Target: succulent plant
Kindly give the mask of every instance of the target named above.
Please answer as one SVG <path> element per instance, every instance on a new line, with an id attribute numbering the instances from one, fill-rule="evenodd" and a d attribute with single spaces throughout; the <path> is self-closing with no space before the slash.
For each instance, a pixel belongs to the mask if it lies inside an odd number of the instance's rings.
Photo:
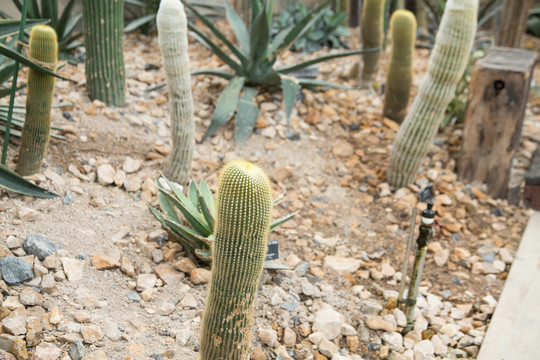
<path id="1" fill-rule="evenodd" d="M 123 0 L 83 0 L 83 30 L 86 53 L 85 69 L 87 86 L 87 90 L 91 99 L 98 99 L 109 105 L 123 106 L 125 94 L 125 69 L 123 53 Z"/>
<path id="2" fill-rule="evenodd" d="M 153 214 L 169 232 L 172 237 L 182 245 L 190 257 L 198 259 L 209 263 L 212 259 L 210 251 L 211 245 L 214 240 L 214 234 L 216 219 L 216 207 L 214 197 L 209 187 L 205 181 L 201 180 L 198 186 L 192 180 L 187 189 L 187 196 L 183 194 L 181 186 L 163 177 L 155 181 L 161 211 L 149 205 L 149 209 Z M 274 230 L 292 218 L 299 212 L 295 212 L 274 220 L 270 223 L 270 231 Z M 189 226 L 183 224 L 177 213 L 182 213 Z M 275 198 L 274 203 L 278 202 L 281 198 Z"/>
<path id="3" fill-rule="evenodd" d="M 223 168 L 218 185 L 215 230 L 215 239 L 212 246 L 213 260 L 210 285 L 201 327 L 201 360 L 248 360 L 253 316 L 253 306 L 260 276 L 262 272 L 267 248 L 267 241 L 273 204 L 271 194 L 270 182 L 264 171 L 257 166 L 245 161 L 233 161 Z"/>
<path id="4" fill-rule="evenodd" d="M 183 6 L 180 0 L 162 0 L 157 15 L 158 38 L 169 90 L 169 104 L 171 120 L 171 131 L 173 147 L 166 164 L 165 175 L 180 184 L 187 184 L 189 177 L 194 147 L 194 111 L 189 65 L 187 29 L 187 21 Z"/>
<path id="5" fill-rule="evenodd" d="M 39 172 L 50 137 L 51 125 L 51 112 L 56 78 L 31 68 L 28 75 L 26 110 L 26 119 L 23 126 L 17 169 L 18 173 L 25 176 Z M 32 28 L 30 36 L 29 56 L 54 71 L 56 67 L 58 54 L 58 46 L 56 32 L 52 27 L 45 25 L 37 25 Z"/>
<path id="6" fill-rule="evenodd" d="M 446 4 L 445 10 L 432 52 L 428 64 L 428 70 L 419 88 L 418 93 L 394 141 L 387 170 L 387 180 L 390 185 L 397 188 L 407 185 L 413 181 L 444 117 L 444 111 L 454 96 L 456 88 L 466 68 L 476 33 L 478 2 L 467 0 L 449 0 Z"/>
<path id="7" fill-rule="evenodd" d="M 383 44 L 384 26 L 384 11 L 385 1 L 379 0 L 364 0 L 361 17 L 361 27 L 362 45 L 364 49 L 376 48 L 381 49 Z M 380 66 L 380 61 L 381 51 L 375 51 L 363 55 L 362 82 L 362 87 L 370 87 L 375 82 Z"/>
<path id="8" fill-rule="evenodd" d="M 398 10 L 393 13 L 390 22 L 392 40 L 392 51 L 389 65 L 387 75 L 383 115 L 399 123 L 402 122 L 406 114 L 412 80 L 413 70 L 412 66 L 414 53 L 414 47 L 416 35 L 416 22 L 414 14 L 407 10 Z"/>

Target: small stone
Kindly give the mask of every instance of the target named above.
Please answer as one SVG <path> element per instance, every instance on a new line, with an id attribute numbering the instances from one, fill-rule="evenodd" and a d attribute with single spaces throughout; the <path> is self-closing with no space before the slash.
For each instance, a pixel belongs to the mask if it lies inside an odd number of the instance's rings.
<path id="1" fill-rule="evenodd" d="M 99 184 L 104 186 L 112 184 L 114 181 L 115 175 L 115 171 L 113 167 L 109 164 L 102 164 L 104 165 L 100 165 L 97 169 L 97 176 L 98 182 Z"/>
<path id="2" fill-rule="evenodd" d="M 120 263 L 115 259 L 111 257 L 104 254 L 97 254 L 92 257 L 92 265 L 98 270 L 105 270 L 120 267 Z"/>
<path id="3" fill-rule="evenodd" d="M 84 261 L 82 261 L 66 257 L 62 257 L 61 260 L 63 266 L 63 270 L 67 277 L 69 281 L 78 281 L 83 278 L 84 270 Z"/>
<path id="4" fill-rule="evenodd" d="M 8 332 L 9 334 L 17 336 L 19 335 L 23 335 L 27 333 L 27 329 L 26 325 L 27 321 L 27 315 L 25 309 L 22 307 L 14 310 L 5 318 L 2 321 L 2 325 L 4 330 Z"/>
<path id="5" fill-rule="evenodd" d="M 137 285 L 136 287 L 137 291 L 142 292 L 148 289 L 152 289 L 156 284 L 157 279 L 156 275 L 152 274 L 139 274 L 137 278 Z"/>
<path id="6" fill-rule="evenodd" d="M 259 337 L 261 341 L 265 344 L 270 347 L 274 347 L 277 343 L 278 336 L 276 331 L 272 329 L 260 329 L 259 332 Z"/>
<path id="7" fill-rule="evenodd" d="M 89 313 L 85 311 L 75 311 L 72 316 L 73 316 L 74 320 L 79 323 L 86 323 L 91 321 L 91 317 Z"/>
<path id="8" fill-rule="evenodd" d="M 131 277 L 134 277 L 135 275 L 135 270 L 132 264 L 131 260 L 130 260 L 126 257 L 122 257 L 120 263 L 120 268 L 123 273 Z"/>
<path id="9" fill-rule="evenodd" d="M 83 337 L 85 342 L 88 343 L 94 343 L 104 338 L 104 334 L 100 327 L 95 325 L 88 325 L 90 326 L 86 326 L 81 329 L 81 334 Z"/>
<path id="10" fill-rule="evenodd" d="M 85 351 L 84 347 L 81 341 L 77 341 L 70 347 L 68 353 L 71 359 L 74 360 L 80 360 L 84 357 Z"/>
<path id="11" fill-rule="evenodd" d="M 137 176 L 127 175 L 124 181 L 124 186 L 127 192 L 135 192 L 140 190 L 142 185 L 142 179 Z"/>
<path id="12" fill-rule="evenodd" d="M 190 293 L 189 293 L 181 300 L 180 304 L 182 307 L 189 308 L 196 308 L 197 306 L 197 302 L 194 296 Z"/>
<path id="13" fill-rule="evenodd" d="M 322 296 L 321 292 L 318 287 L 312 284 L 311 283 L 306 277 L 303 277 L 301 281 L 302 292 L 306 295 L 309 296 L 318 298 Z"/>
<path id="14" fill-rule="evenodd" d="M 59 359 L 62 353 L 62 349 L 52 346 L 48 346 L 46 347 L 42 346 L 38 346 L 35 350 L 34 357 L 31 359 L 36 360 L 55 360 Z"/>
<path id="15" fill-rule="evenodd" d="M 163 302 L 158 308 L 156 312 L 160 315 L 165 316 L 169 315 L 174 312 L 175 308 L 176 308 L 174 304 L 170 302 Z"/>
<path id="16" fill-rule="evenodd" d="M 179 284 L 185 276 L 184 273 L 177 271 L 172 265 L 168 264 L 161 264 L 156 267 L 155 271 L 158 277 L 166 284 Z"/>
<path id="17" fill-rule="evenodd" d="M 23 244 L 23 247 L 27 254 L 31 254 L 39 258 L 39 260 L 43 260 L 47 257 L 55 254 L 57 250 L 57 246 L 52 241 L 45 237 L 36 234 L 30 233 L 27 237 Z"/>
<path id="18" fill-rule="evenodd" d="M 189 258 L 187 257 L 183 257 L 174 263 L 174 267 L 180 271 L 181 271 L 187 274 L 191 274 L 192 271 L 197 268 L 196 264 Z"/>
<path id="19" fill-rule="evenodd" d="M 94 352 L 93 353 L 83 357 L 81 360 L 107 360 L 109 359 L 106 354 L 105 351 L 100 349 Z"/>
<path id="20" fill-rule="evenodd" d="M 309 341 L 318 346 L 323 339 L 324 338 L 324 334 L 322 332 L 318 332 L 318 331 L 313 333 L 308 336 Z"/>
<path id="21" fill-rule="evenodd" d="M 176 344 L 180 346 L 185 346 L 185 345 L 189 340 L 191 336 L 191 331 L 190 326 L 186 324 L 186 325 L 181 327 L 181 329 L 176 332 Z"/>
<path id="22" fill-rule="evenodd" d="M 501 248 L 499 251 L 499 255 L 504 263 L 509 264 L 513 263 L 514 259 L 514 257 L 509 249 L 505 248 Z"/>
<path id="23" fill-rule="evenodd" d="M 27 287 L 20 293 L 19 297 L 21 304 L 28 306 L 32 306 L 39 305 L 43 302 L 43 296 L 35 291 L 31 288 Z"/>
<path id="24" fill-rule="evenodd" d="M 299 332 L 301 336 L 306 337 L 310 334 L 311 334 L 311 327 L 309 323 L 307 322 L 300 324 L 298 327 Z"/>
<path id="25" fill-rule="evenodd" d="M 349 347 L 350 352 L 355 353 L 358 349 L 360 340 L 359 342 L 359 340 L 358 336 L 347 336 L 346 339 L 347 346 Z"/>
<path id="26" fill-rule="evenodd" d="M 7 296 L 3 302 L 2 303 L 2 307 L 10 310 L 14 310 L 18 308 L 24 307 L 19 300 L 18 296 Z"/>
<path id="27" fill-rule="evenodd" d="M 323 333 L 328 340 L 332 340 L 339 336 L 341 332 L 341 328 L 344 321 L 343 315 L 342 315 L 330 307 L 327 307 L 320 310 L 315 313 L 315 317 L 312 328 L 314 332 L 319 332 Z"/>
<path id="28" fill-rule="evenodd" d="M 21 207 L 16 210 L 16 214 L 15 214 L 17 218 L 23 221 L 32 222 L 38 220 L 40 216 L 40 212 L 34 209 L 29 208 L 25 207 Z"/>
<path id="29" fill-rule="evenodd" d="M 383 342 L 387 345 L 393 350 L 395 351 L 399 351 L 402 349 L 403 345 L 403 338 L 401 334 L 397 332 L 384 332 L 382 336 Z"/>
<path id="30" fill-rule="evenodd" d="M 334 343 L 325 338 L 323 338 L 321 342 L 318 344 L 320 353 L 330 358 L 336 354 L 338 353 L 339 349 Z"/>
<path id="31" fill-rule="evenodd" d="M 382 274 L 384 278 L 393 277 L 395 273 L 395 269 L 387 262 L 385 262 L 382 264 L 381 271 Z"/>
<path id="32" fill-rule="evenodd" d="M 335 156 L 340 157 L 346 157 L 350 156 L 354 154 L 354 149 L 352 145 L 349 142 L 345 141 L 341 141 L 332 148 L 332 152 Z"/>
<path id="33" fill-rule="evenodd" d="M 124 171 L 120 170 L 118 170 L 115 175 L 114 178 L 114 184 L 119 187 L 123 185 L 126 177 L 126 173 Z"/>
<path id="34" fill-rule="evenodd" d="M 25 360 L 29 359 L 29 355 L 26 349 L 27 349 L 27 345 L 25 340 L 21 337 L 15 337 L 11 342 L 9 346 L 9 352 L 15 356 L 17 360 Z"/>
<path id="35" fill-rule="evenodd" d="M 423 340 L 414 345 L 414 351 L 417 352 L 417 351 L 423 354 L 424 355 L 434 355 L 434 348 L 432 342 L 429 340 Z"/>
<path id="36" fill-rule="evenodd" d="M 190 275 L 191 280 L 193 284 L 197 285 L 201 284 L 205 284 L 209 282 L 211 277 L 211 272 L 208 270 L 201 268 L 197 268 L 192 271 Z"/>
<path id="37" fill-rule="evenodd" d="M 266 360 L 266 356 L 264 352 L 261 348 L 255 348 L 252 354 L 251 355 L 251 360 Z"/>
<path id="38" fill-rule="evenodd" d="M 141 164 L 140 160 L 134 159 L 128 156 L 125 160 L 122 167 L 123 171 L 128 174 L 136 172 L 141 168 Z"/>
<path id="39" fill-rule="evenodd" d="M 388 332 L 394 332 L 395 328 L 394 324 L 388 322 L 378 316 L 368 316 L 365 322 L 367 327 L 372 330 L 382 330 Z"/>
<path id="40" fill-rule="evenodd" d="M 359 269 L 360 265 L 360 260 L 352 258 L 347 258 L 335 256 L 326 256 L 324 259 L 324 267 L 326 271 L 332 270 L 340 274 L 349 274 L 354 272 Z"/>
<path id="41" fill-rule="evenodd" d="M 32 265 L 28 262 L 22 259 L 11 256 L 7 256 L 0 259 L 0 271 L 5 282 L 9 285 L 19 285 L 34 278 L 34 273 Z"/>
<path id="42" fill-rule="evenodd" d="M 63 315 L 57 307 L 54 307 L 51 311 L 49 315 L 49 322 L 52 324 L 58 324 L 64 317 Z"/>
<path id="43" fill-rule="evenodd" d="M 287 327 L 288 328 L 285 328 L 283 336 L 283 342 L 285 346 L 289 347 L 293 347 L 296 343 L 296 333 L 291 329 Z"/>

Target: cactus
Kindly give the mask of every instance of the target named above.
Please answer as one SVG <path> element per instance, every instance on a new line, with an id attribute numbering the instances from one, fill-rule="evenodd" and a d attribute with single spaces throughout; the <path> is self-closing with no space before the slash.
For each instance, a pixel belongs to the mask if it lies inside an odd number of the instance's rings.
<path id="1" fill-rule="evenodd" d="M 26 118 L 22 132 L 17 169 L 18 173 L 25 176 L 39 172 L 50 136 L 51 112 L 55 82 L 55 77 L 30 68 L 27 83 Z M 55 71 L 57 62 L 58 52 L 57 34 L 52 27 L 44 25 L 37 25 L 32 28 L 29 43 L 29 57 L 36 60 L 49 69 Z"/>
<path id="2" fill-rule="evenodd" d="M 445 10 L 432 52 L 428 64 L 428 70 L 419 88 L 418 93 L 394 141 L 390 156 L 390 160 L 387 172 L 387 180 L 393 187 L 402 187 L 412 182 L 436 134 L 444 115 L 445 109 L 454 96 L 456 87 L 466 68 L 472 47 L 476 30 L 478 5 L 478 1 L 464 0 L 449 0 L 446 4 Z"/>
<path id="3" fill-rule="evenodd" d="M 217 193 L 217 217 L 215 227 L 215 239 L 212 246 L 212 270 L 209 293 L 208 293 L 201 331 L 201 360 L 248 360 L 254 300 L 267 249 L 267 238 L 273 204 L 269 180 L 263 171 L 257 166 L 245 161 L 233 161 L 225 166 L 220 177 Z"/>
<path id="4" fill-rule="evenodd" d="M 191 90 L 191 82 L 189 68 L 187 29 L 187 21 L 183 6 L 180 0 L 162 0 L 157 16 L 157 21 L 159 44 L 163 59 L 169 91 L 170 112 L 171 120 L 173 149 L 167 161 L 165 175 L 177 183 L 184 184 L 188 182 L 194 146 L 194 139 L 193 100 Z"/>
<path id="5" fill-rule="evenodd" d="M 407 10 L 398 10 L 392 15 L 390 23 L 392 42 L 392 50 L 389 68 L 387 74 L 386 89 L 383 113 L 385 117 L 389 118 L 399 123 L 404 120 L 409 99 L 410 88 L 412 81 L 412 63 L 416 33 L 416 22 L 414 14 Z"/>
<path id="6" fill-rule="evenodd" d="M 381 49 L 383 44 L 384 26 L 384 11 L 385 1 L 379 0 L 364 0 L 361 17 L 361 32 L 363 49 L 377 48 Z M 380 65 L 381 50 L 375 52 L 369 53 L 363 55 L 362 84 L 363 87 L 371 87 L 375 81 Z"/>
<path id="7" fill-rule="evenodd" d="M 123 106 L 125 93 L 125 70 L 123 54 L 123 0 L 83 0 L 83 30 L 86 53 L 85 70 L 86 74 L 87 90 L 91 99 L 98 99 L 109 105 Z"/>

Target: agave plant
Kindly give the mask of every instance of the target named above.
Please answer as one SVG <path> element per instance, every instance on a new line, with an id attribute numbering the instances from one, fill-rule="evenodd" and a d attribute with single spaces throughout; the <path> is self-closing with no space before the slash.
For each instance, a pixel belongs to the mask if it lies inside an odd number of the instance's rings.
<path id="1" fill-rule="evenodd" d="M 231 119 L 238 107 L 235 126 L 235 140 L 240 143 L 246 140 L 253 130 L 259 112 L 255 99 L 260 87 L 282 87 L 286 119 L 288 123 L 296 96 L 301 87 L 313 88 L 319 86 L 324 86 L 348 89 L 342 85 L 320 80 L 292 76 L 297 71 L 317 63 L 337 58 L 370 52 L 378 49 L 355 50 L 329 54 L 293 65 L 274 67 L 277 60 L 296 40 L 307 32 L 324 14 L 323 10 L 329 6 L 331 0 L 327 0 L 307 13 L 292 27 L 281 32 L 271 39 L 270 34 L 270 25 L 272 21 L 272 0 L 265 6 L 262 0 L 252 0 L 252 18 L 249 29 L 229 3 L 225 1 L 226 16 L 239 45 L 234 44 L 221 32 L 217 29 L 213 22 L 188 3 L 186 5 L 231 52 L 233 57 L 226 52 L 212 39 L 192 23 L 188 24 L 192 36 L 211 51 L 233 70 L 232 72 L 213 69 L 192 70 L 191 75 L 211 75 L 220 77 L 230 81 L 220 96 L 210 126 L 201 141 L 205 140 Z"/>
<path id="2" fill-rule="evenodd" d="M 205 262 L 211 262 L 210 246 L 212 242 L 216 215 L 216 209 L 214 197 L 208 185 L 202 179 L 198 186 L 193 181 L 188 185 L 187 196 L 183 194 L 181 186 L 161 176 L 155 181 L 161 212 L 149 204 L 149 208 L 152 213 L 183 247 L 190 257 L 199 259 Z M 270 227 L 271 232 L 284 223 L 293 218 L 298 211 L 272 221 Z M 189 227 L 182 224 L 178 212 L 182 214 L 189 224 Z M 274 203 L 278 202 L 280 198 L 275 198 Z"/>
<path id="3" fill-rule="evenodd" d="M 82 11 L 72 14 L 73 7 L 75 4 L 75 0 L 68 1 L 61 13 L 58 12 L 59 6 L 59 0 L 41 0 L 39 4 L 37 0 L 30 0 L 27 9 L 27 19 L 44 19 L 49 20 L 48 25 L 54 28 L 57 34 L 58 40 L 59 56 L 72 62 L 78 62 L 73 56 L 69 55 L 70 51 L 83 44 L 81 31 L 76 31 L 82 17 Z M 22 0 L 11 0 L 21 13 L 23 6 Z M 4 12 L 0 10 L 0 17 L 7 19 L 11 18 Z"/>

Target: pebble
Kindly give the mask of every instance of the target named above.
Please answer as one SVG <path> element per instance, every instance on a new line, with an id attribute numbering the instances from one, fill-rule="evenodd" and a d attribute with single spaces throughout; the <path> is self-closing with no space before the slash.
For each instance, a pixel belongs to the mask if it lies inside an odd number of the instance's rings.
<path id="1" fill-rule="evenodd" d="M 394 332 L 396 327 L 391 323 L 386 321 L 380 317 L 371 315 L 366 318 L 366 325 L 369 329 L 374 330 L 382 330 L 388 332 Z"/>
<path id="2" fill-rule="evenodd" d="M 188 257 L 184 257 L 179 259 L 174 263 L 174 267 L 180 271 L 181 271 L 187 274 L 191 274 L 192 271 L 197 268 L 196 264 L 189 258 Z"/>
<path id="3" fill-rule="evenodd" d="M 27 254 L 32 254 L 39 258 L 39 260 L 43 260 L 47 257 L 55 254 L 57 250 L 57 246 L 52 241 L 45 237 L 34 233 L 31 233 L 27 235 L 26 239 L 23 243 L 23 248 Z"/>
<path id="4" fill-rule="evenodd" d="M 109 185 L 114 183 L 115 173 L 115 171 L 113 167 L 109 164 L 102 164 L 104 165 L 100 165 L 97 169 L 97 176 L 98 182 L 99 184 L 104 186 Z"/>
<path id="5" fill-rule="evenodd" d="M 134 159 L 128 156 L 124 161 L 123 166 L 122 168 L 125 173 L 130 174 L 138 171 L 141 167 L 141 161 L 136 159 Z"/>
<path id="6" fill-rule="evenodd" d="M 385 344 L 389 346 L 392 350 L 396 351 L 400 351 L 403 347 L 403 338 L 401 334 L 397 332 L 386 332 L 382 334 L 382 339 Z"/>
<path id="7" fill-rule="evenodd" d="M 157 278 L 155 274 L 139 274 L 137 278 L 137 283 L 136 287 L 137 291 L 142 292 L 146 290 L 151 289 L 156 285 Z"/>
<path id="8" fill-rule="evenodd" d="M 41 215 L 40 212 L 34 209 L 29 208 L 25 207 L 21 207 L 17 209 L 15 214 L 17 218 L 23 221 L 31 222 L 35 221 L 39 219 Z"/>
<path id="9" fill-rule="evenodd" d="M 339 349 L 334 343 L 325 338 L 323 338 L 321 342 L 318 344 L 320 353 L 327 357 L 331 358 L 336 354 L 338 353 Z"/>
<path id="10" fill-rule="evenodd" d="M 340 274 L 349 274 L 354 272 L 359 269 L 360 265 L 360 260 L 352 258 L 347 258 L 335 256 L 326 256 L 324 259 L 324 267 L 326 271 L 334 271 Z"/>
<path id="11" fill-rule="evenodd" d="M 81 335 L 83 336 L 84 342 L 89 343 L 94 343 L 103 339 L 105 335 L 104 333 L 99 326 L 95 325 L 88 325 L 90 326 L 86 326 L 81 329 Z"/>
<path id="12" fill-rule="evenodd" d="M 180 306 L 187 308 L 196 308 L 198 303 L 194 296 L 190 293 L 188 293 L 180 302 Z"/>
<path id="13" fill-rule="evenodd" d="M 259 332 L 259 337 L 262 342 L 266 345 L 270 347 L 275 347 L 273 346 L 277 345 L 278 336 L 276 331 L 272 329 L 260 329 Z"/>
<path id="14" fill-rule="evenodd" d="M 59 359 L 62 353 L 62 349 L 52 346 L 39 346 L 37 347 L 36 347 L 34 355 L 33 360 L 55 360 Z"/>
<path id="15" fill-rule="evenodd" d="M 23 335 L 27 333 L 27 316 L 26 311 L 23 306 L 14 310 L 6 317 L 2 321 L 2 325 L 5 331 L 12 335 L 18 336 L 19 335 Z"/>
<path id="16" fill-rule="evenodd" d="M 82 279 L 84 274 L 84 261 L 82 261 L 66 257 L 62 257 L 61 260 L 63 266 L 63 270 L 68 280 L 74 282 L 78 281 Z"/>
<path id="17" fill-rule="evenodd" d="M 345 158 L 343 157 L 348 157 L 354 154 L 354 149 L 353 147 L 349 142 L 345 141 L 340 141 L 335 145 L 333 146 L 332 151 L 332 152 L 335 156 Z"/>
<path id="18" fill-rule="evenodd" d="M 414 345 L 414 351 L 417 352 L 417 351 L 423 354 L 424 355 L 434 355 L 434 347 L 431 341 L 429 340 L 423 340 Z"/>
<path id="19" fill-rule="evenodd" d="M 34 278 L 34 273 L 32 265 L 26 261 L 16 257 L 12 256 L 7 256 L 0 259 L 0 271 L 2 275 L 3 280 L 9 285 L 19 285 Z"/>
<path id="20" fill-rule="evenodd" d="M 104 254 L 97 254 L 93 256 L 91 261 L 93 266 L 98 270 L 105 270 L 120 267 L 120 263 L 115 259 L 111 257 Z"/>
<path id="21" fill-rule="evenodd" d="M 302 292 L 306 295 L 312 297 L 319 298 L 322 296 L 321 292 L 318 287 L 314 285 L 305 277 L 303 277 L 301 281 Z"/>
<path id="22" fill-rule="evenodd" d="M 332 340 L 339 336 L 341 332 L 341 328 L 343 323 L 344 323 L 344 319 L 342 315 L 333 309 L 329 307 L 325 307 L 315 313 L 315 317 L 312 328 L 313 332 L 321 332 L 328 340 Z"/>
<path id="23" fill-rule="evenodd" d="M 81 341 L 77 341 L 69 348 L 68 353 L 71 359 L 74 360 L 80 360 L 84 357 L 85 351 L 85 349 Z"/>
<path id="24" fill-rule="evenodd" d="M 211 277 L 211 272 L 208 270 L 201 268 L 195 268 L 190 274 L 190 278 L 193 284 L 197 285 L 201 284 L 205 284 L 209 282 Z"/>
<path id="25" fill-rule="evenodd" d="M 43 296 L 35 291 L 31 288 L 29 287 L 25 287 L 19 296 L 20 303 L 26 306 L 33 306 L 42 304 L 43 300 Z"/>
<path id="26" fill-rule="evenodd" d="M 296 334 L 293 330 L 288 327 L 286 327 L 283 334 L 283 342 L 285 346 L 290 347 L 294 347 L 294 346 L 296 343 Z"/>

